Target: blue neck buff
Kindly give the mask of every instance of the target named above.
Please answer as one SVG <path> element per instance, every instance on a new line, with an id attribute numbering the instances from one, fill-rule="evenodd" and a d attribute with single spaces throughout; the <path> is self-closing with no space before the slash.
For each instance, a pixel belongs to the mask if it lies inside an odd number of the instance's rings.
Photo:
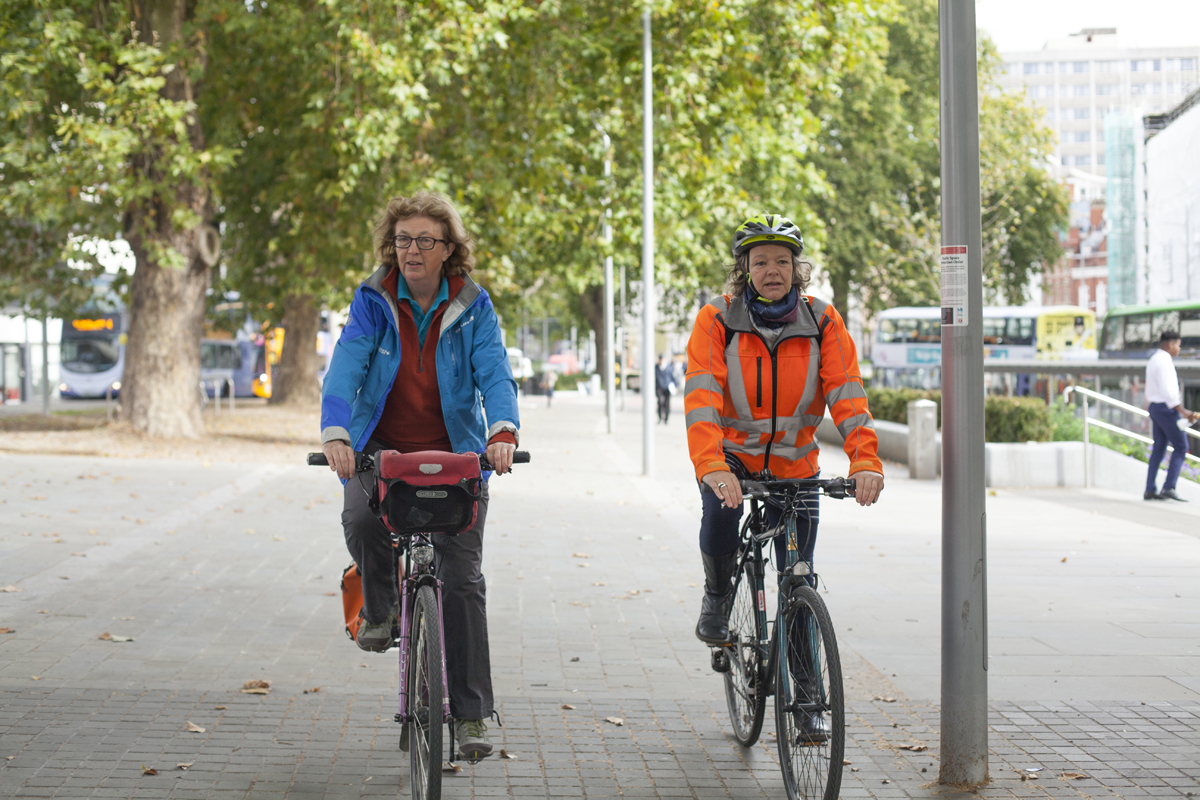
<path id="1" fill-rule="evenodd" d="M 773 302 L 760 296 L 752 283 L 748 283 L 744 295 L 745 302 L 756 322 L 767 328 L 776 329 L 796 321 L 798 313 L 799 293 L 794 286 L 785 297 Z"/>

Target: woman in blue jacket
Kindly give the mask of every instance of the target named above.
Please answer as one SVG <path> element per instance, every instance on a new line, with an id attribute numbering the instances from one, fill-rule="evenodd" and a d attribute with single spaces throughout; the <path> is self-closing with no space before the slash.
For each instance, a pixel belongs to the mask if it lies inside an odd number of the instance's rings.
<path id="1" fill-rule="evenodd" d="M 473 243 L 455 207 L 442 195 L 425 191 L 390 201 L 374 232 L 380 268 L 357 289 L 322 387 L 322 447 L 332 468 L 345 482 L 354 475 L 354 450 L 485 452 L 498 474 L 509 472 L 518 436 L 517 391 L 489 295 L 471 280 Z M 488 494 L 485 482 L 475 525 L 464 534 L 433 536 L 438 577 L 442 581 L 448 687 L 460 755 L 473 761 L 491 754 L 492 747 L 484 721 L 493 711 L 484 580 L 480 570 Z M 347 545 L 363 580 L 363 618 L 356 640 L 361 649 L 381 652 L 390 646 L 399 611 L 396 561 L 387 531 L 368 507 L 368 499 L 357 480 L 346 483 L 342 519 Z"/>

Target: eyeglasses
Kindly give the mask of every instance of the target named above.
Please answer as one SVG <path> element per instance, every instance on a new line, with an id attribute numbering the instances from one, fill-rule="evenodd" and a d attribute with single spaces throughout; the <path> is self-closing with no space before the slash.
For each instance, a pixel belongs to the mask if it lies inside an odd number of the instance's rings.
<path id="1" fill-rule="evenodd" d="M 419 250 L 427 251 L 433 249 L 436 243 L 448 244 L 447 240 L 433 238 L 431 237 L 418 237 L 416 238 L 404 235 L 396 235 L 392 240 L 395 248 L 399 251 L 408 249 L 413 241 L 415 241 Z"/>

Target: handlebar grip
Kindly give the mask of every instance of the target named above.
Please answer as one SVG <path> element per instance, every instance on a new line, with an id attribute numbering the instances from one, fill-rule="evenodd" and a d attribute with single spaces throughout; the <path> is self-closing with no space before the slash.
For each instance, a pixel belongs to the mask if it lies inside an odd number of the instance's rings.
<path id="1" fill-rule="evenodd" d="M 531 455 L 529 451 L 515 451 L 513 455 L 513 464 L 522 463 L 530 463 Z"/>
<path id="2" fill-rule="evenodd" d="M 327 466 L 329 465 L 327 457 L 324 453 L 309 453 L 307 456 L 307 464 L 311 466 Z"/>

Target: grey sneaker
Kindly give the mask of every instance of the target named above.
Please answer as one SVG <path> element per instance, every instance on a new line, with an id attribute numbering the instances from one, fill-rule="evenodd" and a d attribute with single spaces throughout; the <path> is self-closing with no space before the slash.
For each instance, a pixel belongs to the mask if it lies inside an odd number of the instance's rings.
<path id="1" fill-rule="evenodd" d="M 463 758 L 473 762 L 491 756 L 493 749 L 493 745 L 487 734 L 487 727 L 483 720 L 477 719 L 473 720 L 454 720 L 454 735 L 458 745 L 458 752 Z"/>
<path id="2" fill-rule="evenodd" d="M 395 605 L 383 623 L 371 624 L 364 618 L 358 630 L 355 642 L 361 649 L 372 652 L 385 652 L 391 647 L 394 641 L 395 629 L 398 627 L 399 608 Z"/>

